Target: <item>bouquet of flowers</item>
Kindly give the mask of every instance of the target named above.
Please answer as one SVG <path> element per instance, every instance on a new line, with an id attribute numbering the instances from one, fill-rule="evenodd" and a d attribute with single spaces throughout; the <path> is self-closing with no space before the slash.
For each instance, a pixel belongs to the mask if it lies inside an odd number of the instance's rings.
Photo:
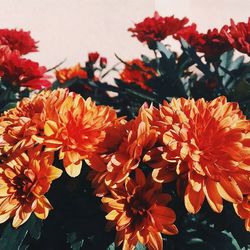
<path id="1" fill-rule="evenodd" d="M 145 55 L 126 61 L 117 56 L 119 63 L 109 69 L 107 59 L 94 52 L 88 54 L 88 60 L 70 68 L 47 69 L 24 57 L 28 53 L 37 51 L 37 45 L 28 32 L 21 30 L 0 29 L 0 224 L 0 249 L 10 250 L 23 249 L 85 249 L 108 250 L 121 249 L 125 250 L 200 249 L 233 250 L 250 248 L 250 160 L 250 21 L 236 23 L 232 21 L 219 30 L 215 28 L 201 34 L 194 23 L 190 24 L 188 18 L 162 17 L 156 11 L 153 17 L 148 17 L 127 30 L 153 52 L 154 59 Z M 180 52 L 173 51 L 166 42 L 169 38 L 180 43 Z M 113 84 L 106 82 L 106 75 L 115 76 Z"/>

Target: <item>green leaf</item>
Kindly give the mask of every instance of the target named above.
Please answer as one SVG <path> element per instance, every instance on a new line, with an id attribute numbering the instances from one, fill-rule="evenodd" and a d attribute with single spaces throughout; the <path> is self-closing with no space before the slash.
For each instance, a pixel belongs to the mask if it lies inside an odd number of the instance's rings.
<path id="1" fill-rule="evenodd" d="M 145 246 L 139 242 L 138 242 L 135 248 L 135 250 L 146 250 L 147 249 L 146 246 Z"/>
<path id="2" fill-rule="evenodd" d="M 84 239 L 79 239 L 79 236 L 78 238 L 76 232 L 70 232 L 72 233 L 67 233 L 67 241 L 70 245 L 70 248 L 73 250 L 80 250 L 83 245 Z"/>
<path id="3" fill-rule="evenodd" d="M 220 57 L 221 64 L 219 64 L 225 68 L 228 68 L 231 63 L 232 63 L 233 57 L 233 50 L 229 50 L 231 51 L 227 51 L 220 56 Z"/>
<path id="4" fill-rule="evenodd" d="M 6 104 L 1 110 L 1 112 L 3 112 L 13 108 L 15 108 L 17 103 L 15 102 L 10 102 Z"/>
<path id="5" fill-rule="evenodd" d="M 134 250 L 146 250 L 147 249 L 144 245 L 139 242 L 138 242 Z M 106 250 L 115 250 L 118 248 L 115 247 L 115 243 L 113 242 L 114 243 L 110 244 Z"/>
<path id="6" fill-rule="evenodd" d="M 115 250 L 116 248 L 115 247 L 115 243 L 113 242 L 114 243 L 110 244 L 106 250 Z"/>
<path id="7" fill-rule="evenodd" d="M 173 57 L 173 52 L 172 52 L 168 49 L 165 47 L 165 45 L 159 42 L 156 42 L 156 47 L 158 51 L 163 55 L 161 56 L 164 56 L 168 59 L 172 59 Z"/>
<path id="8" fill-rule="evenodd" d="M 22 246 L 22 244 L 24 240 L 28 233 L 28 231 L 32 238 L 38 239 L 40 238 L 42 223 L 42 221 L 38 219 L 35 215 L 32 214 L 29 220 L 23 225 L 16 229 L 12 227 L 11 222 L 8 223 L 4 230 L 2 235 L 0 239 L 0 249 L 9 250 L 19 250 L 27 248 L 25 247 L 27 246 Z"/>
<path id="9" fill-rule="evenodd" d="M 197 68 L 201 70 L 207 78 L 211 77 L 213 74 L 213 72 L 211 72 L 209 66 L 201 61 L 201 59 L 196 53 L 195 49 L 190 46 L 184 39 L 181 39 L 181 45 L 184 52 L 193 59 L 193 61 L 197 64 Z"/>

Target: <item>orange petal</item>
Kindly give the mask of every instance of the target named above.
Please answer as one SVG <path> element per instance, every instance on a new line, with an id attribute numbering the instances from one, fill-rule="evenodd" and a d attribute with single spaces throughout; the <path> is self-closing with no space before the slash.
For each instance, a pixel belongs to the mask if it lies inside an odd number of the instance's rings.
<path id="1" fill-rule="evenodd" d="M 160 233 L 153 230 L 152 229 L 149 233 L 149 238 L 147 246 L 149 250 L 161 250 L 163 249 L 163 245 L 162 238 Z"/>
<path id="2" fill-rule="evenodd" d="M 146 179 L 144 174 L 141 169 L 136 169 L 135 173 L 136 175 L 135 174 L 136 179 L 136 183 L 140 186 L 144 186 L 146 182 Z"/>
<path id="3" fill-rule="evenodd" d="M 166 225 L 173 224 L 176 219 L 176 217 L 175 212 L 171 209 L 167 207 L 161 206 L 157 205 L 159 206 L 156 206 L 152 209 L 150 210 L 152 214 L 155 219 L 156 220 L 160 223 L 164 225 Z"/>
<path id="4" fill-rule="evenodd" d="M 46 136 L 50 136 L 56 133 L 57 130 L 58 132 L 58 127 L 56 122 L 54 121 L 48 120 L 50 121 L 46 121 L 44 127 L 44 133 Z"/>
<path id="5" fill-rule="evenodd" d="M 164 225 L 164 227 L 162 231 L 163 234 L 170 235 L 174 235 L 178 234 L 178 230 L 176 226 L 174 224 L 172 225 Z"/>
<path id="6" fill-rule="evenodd" d="M 76 177 L 80 174 L 82 166 L 82 161 L 80 160 L 79 162 L 67 164 L 64 163 L 65 169 L 68 175 L 72 177 Z"/>
<path id="7" fill-rule="evenodd" d="M 215 212 L 219 213 L 222 211 L 223 207 L 223 201 L 217 189 L 216 182 L 213 181 L 208 178 L 205 181 L 205 183 L 203 189 L 208 202 L 210 206 Z"/>
<path id="8" fill-rule="evenodd" d="M 198 212 L 200 210 L 201 206 L 204 201 L 204 197 L 205 197 L 204 193 L 202 189 L 198 192 L 195 192 L 190 184 L 188 184 L 188 185 L 185 192 L 184 198 L 185 206 L 188 211 L 188 212 L 193 213 L 193 214 Z"/>
<path id="9" fill-rule="evenodd" d="M 108 220 L 112 220 L 112 221 L 116 219 L 119 214 L 116 210 L 113 210 L 104 217 Z"/>
<path id="10" fill-rule="evenodd" d="M 199 192 L 201 189 L 203 185 L 203 180 L 204 180 L 203 176 L 202 176 L 198 174 L 194 171 L 190 171 L 192 172 L 189 172 L 189 181 L 192 186 L 193 190 L 197 192 Z"/>
<path id="11" fill-rule="evenodd" d="M 241 191 L 235 180 L 231 177 L 227 177 L 229 178 L 221 178 L 219 183 L 218 181 L 217 184 L 217 189 L 222 198 L 230 202 L 234 203 L 238 203 L 242 202 L 243 198 L 242 192 Z"/>

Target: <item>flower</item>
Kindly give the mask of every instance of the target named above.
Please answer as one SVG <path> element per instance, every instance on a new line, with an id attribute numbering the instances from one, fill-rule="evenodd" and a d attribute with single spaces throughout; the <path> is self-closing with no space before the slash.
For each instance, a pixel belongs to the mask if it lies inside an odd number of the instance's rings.
<path id="1" fill-rule="evenodd" d="M 30 35 L 30 32 L 26 32 L 21 29 L 22 30 L 10 29 L 0 29 L 0 45 L 7 45 L 12 51 L 16 50 L 22 55 L 24 55 L 31 52 L 36 52 L 37 50 L 36 42 L 34 41 Z"/>
<path id="2" fill-rule="evenodd" d="M 185 39 L 188 43 L 189 44 L 195 48 L 197 52 L 205 53 L 204 54 L 206 59 L 209 61 L 217 60 L 220 55 L 227 51 L 232 49 L 232 47 L 228 40 L 227 35 L 226 37 L 225 33 L 227 29 L 227 26 L 222 27 L 222 28 L 219 32 L 218 29 L 208 30 L 207 33 L 198 33 L 196 30 L 196 26 L 197 25 L 193 24 L 192 25 L 185 28 L 179 31 L 174 37 L 175 38 L 179 40 L 181 38 Z"/>
<path id="3" fill-rule="evenodd" d="M 193 99 L 187 100 L 183 98 L 177 99 L 173 99 L 169 104 L 165 103 L 159 109 L 160 119 L 154 121 L 154 126 L 158 127 L 159 134 L 159 138 L 158 146 L 146 154 L 143 160 L 154 168 L 152 174 L 155 181 L 160 182 L 170 182 L 177 178 L 181 182 L 187 183 L 184 198 L 186 209 L 191 213 L 197 213 L 200 209 L 203 203 L 205 196 L 212 210 L 219 213 L 223 208 L 223 199 L 233 203 L 240 203 L 243 199 L 243 195 L 249 193 L 250 189 L 250 184 L 246 185 L 246 177 L 250 177 L 250 146 L 249 142 L 250 136 L 250 123 L 242 113 L 237 103 L 228 103 L 225 97 L 219 97 L 208 103 L 202 99 L 195 101 Z"/>
<path id="4" fill-rule="evenodd" d="M 184 26 L 189 20 L 186 18 L 180 19 L 176 18 L 173 16 L 168 17 L 164 17 L 160 16 L 158 12 L 155 12 L 153 17 L 149 17 L 145 18 L 142 22 L 136 23 L 134 28 L 129 28 L 128 31 L 133 32 L 132 36 L 137 38 L 140 42 L 145 42 L 149 43 L 153 41 L 159 41 L 163 40 L 167 37 L 174 34 L 178 31 L 182 29 Z"/>
<path id="5" fill-rule="evenodd" d="M 3 156 L 13 154 L 17 151 L 24 151 L 29 148 L 34 147 L 36 143 L 32 138 L 32 136 L 36 135 L 40 136 L 44 126 L 45 120 L 45 102 L 49 95 L 51 91 L 44 91 L 37 95 L 33 95 L 32 98 L 25 98 L 20 102 L 18 103 L 16 107 L 5 112 L 0 118 L 0 156 Z"/>
<path id="6" fill-rule="evenodd" d="M 250 194 L 249 194 L 247 195 L 246 195 L 241 203 L 236 203 L 234 204 L 234 208 L 236 212 L 241 219 L 245 219 L 245 226 L 246 230 L 250 232 Z M 249 182 L 249 178 L 247 181 Z"/>
<path id="7" fill-rule="evenodd" d="M 225 32 L 226 37 L 227 35 L 228 40 L 233 47 L 237 49 L 237 50 L 250 56 L 250 18 L 249 18 L 247 23 L 241 22 L 235 24 L 233 20 L 231 18 L 231 26 L 229 26 L 229 32 Z"/>
<path id="8" fill-rule="evenodd" d="M 135 119 L 123 124 L 118 128 L 119 134 L 116 146 L 112 150 L 100 155 L 92 155 L 90 159 L 89 157 L 87 162 L 91 168 L 95 170 L 97 173 L 93 173 L 90 178 L 93 178 L 92 184 L 95 189 L 102 190 L 100 193 L 96 192 L 97 196 L 101 196 L 105 194 L 110 188 L 113 189 L 117 188 L 124 183 L 124 182 L 133 170 L 137 169 L 143 158 L 146 152 L 153 147 L 157 141 L 158 136 L 156 130 L 150 126 L 146 112 L 154 107 L 148 108 L 143 106 L 139 112 L 139 115 Z M 113 142 L 110 140 L 111 144 Z M 107 187 L 105 190 L 105 186 Z"/>
<path id="9" fill-rule="evenodd" d="M 45 75 L 46 71 L 47 71 L 46 67 L 39 66 L 39 64 L 30 60 L 26 59 L 20 57 L 18 53 L 10 53 L 5 59 L 3 63 L 0 66 L 0 74 L 2 77 L 2 81 L 13 85 L 13 86 L 17 86 L 28 87 L 34 89 L 38 89 L 47 88 L 51 86 L 50 80 L 49 82 L 48 80 L 48 76 Z"/>
<path id="10" fill-rule="evenodd" d="M 1 173 L 0 174 L 0 223 L 4 222 L 10 218 L 14 217 L 12 223 L 13 227 L 17 228 L 28 220 L 31 214 L 34 213 L 39 219 L 46 219 L 47 216 L 52 207 L 44 194 L 47 193 L 53 180 L 59 178 L 62 172 L 61 170 L 52 166 L 53 160 L 53 154 L 42 152 L 41 147 L 37 147 L 30 150 L 26 153 L 23 153 L 11 161 L 0 164 Z"/>
<path id="11" fill-rule="evenodd" d="M 100 60 L 100 67 L 102 68 L 106 68 L 107 64 L 107 58 L 103 57 L 101 57 Z"/>
<path id="12" fill-rule="evenodd" d="M 131 84 L 133 83 L 138 85 L 143 89 L 150 91 L 152 91 L 152 89 L 148 86 L 147 85 L 147 81 L 148 81 L 152 78 L 157 76 L 157 72 L 152 68 L 148 66 L 146 66 L 142 60 L 138 59 L 134 59 L 126 64 L 124 69 L 123 70 L 120 74 L 121 80 L 125 82 L 127 84 Z"/>
<path id="13" fill-rule="evenodd" d="M 62 102 L 53 116 L 46 121 L 44 128 L 45 137 L 44 141 L 47 151 L 55 151 L 59 150 L 59 159 L 62 159 L 67 173 L 73 177 L 78 176 L 81 170 L 82 160 L 86 159 L 90 154 L 104 150 L 100 145 L 102 144 L 106 136 L 106 129 L 112 126 L 116 119 L 118 119 L 115 110 L 107 106 L 96 106 L 94 102 L 89 98 L 86 100 L 79 95 L 71 92 Z"/>
<path id="14" fill-rule="evenodd" d="M 93 64 L 97 62 L 95 61 L 97 61 L 99 57 L 99 53 L 97 52 L 93 52 L 88 54 L 88 58 L 89 62 Z"/>
<path id="15" fill-rule="evenodd" d="M 69 80 L 73 79 L 74 78 L 78 77 L 82 79 L 87 79 L 88 77 L 87 72 L 83 69 L 81 68 L 80 64 L 77 64 L 76 66 L 69 68 L 65 68 L 60 70 L 56 70 L 56 77 L 58 81 L 62 84 Z"/>
<path id="16" fill-rule="evenodd" d="M 31 98 L 25 98 L 20 102 L 18 103 L 16 107 L 5 112 L 0 118 L 0 158 L 8 155 L 9 157 L 33 147 L 38 144 L 42 144 L 44 137 L 44 130 L 45 122 L 50 119 L 55 119 L 58 115 L 58 110 L 61 104 L 69 93 L 67 89 L 59 89 L 52 92 L 50 91 L 43 91 L 38 94 L 33 95 Z"/>
<path id="17" fill-rule="evenodd" d="M 190 45 L 194 47 L 195 47 L 196 44 L 199 43 L 200 38 L 201 40 L 201 35 L 197 30 L 197 25 L 194 23 L 189 26 L 185 27 L 177 32 L 173 37 L 178 40 L 180 40 L 182 38 Z"/>
<path id="18" fill-rule="evenodd" d="M 118 247 L 123 241 L 123 249 L 134 249 L 138 241 L 147 246 L 149 250 L 155 249 L 159 250 L 163 249 L 163 245 L 161 233 L 169 235 L 173 235 L 178 233 L 178 230 L 174 224 L 176 217 L 174 211 L 166 206 L 171 200 L 171 196 L 161 191 L 161 185 L 153 182 L 149 179 L 146 179 L 142 171 L 137 168 L 135 179 L 129 178 L 126 180 L 125 185 L 116 190 L 113 191 L 111 196 L 101 198 L 104 204 L 104 208 L 108 213 L 105 218 L 110 222 L 110 224 L 115 226 L 117 232 L 115 242 Z"/>

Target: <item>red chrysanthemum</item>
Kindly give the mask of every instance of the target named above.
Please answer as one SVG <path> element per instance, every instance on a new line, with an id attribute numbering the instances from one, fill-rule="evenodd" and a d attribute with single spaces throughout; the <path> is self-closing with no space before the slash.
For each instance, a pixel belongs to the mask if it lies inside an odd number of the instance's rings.
<path id="1" fill-rule="evenodd" d="M 22 30 L 10 29 L 0 29 L 0 45 L 7 45 L 12 51 L 16 50 L 17 51 L 22 55 L 24 55 L 31 52 L 36 52 L 37 50 L 36 42 L 34 41 L 30 35 L 30 32 L 26 32 L 21 29 Z"/>
<path id="2" fill-rule="evenodd" d="M 217 29 L 209 30 L 205 33 L 198 33 L 196 29 L 196 25 L 192 23 L 192 25 L 185 28 L 179 31 L 174 37 L 179 40 L 181 38 L 185 39 L 188 43 L 189 44 L 195 48 L 197 52 L 205 53 L 204 54 L 205 58 L 209 61 L 217 60 L 219 56 L 225 52 L 232 49 L 232 47 L 228 40 L 227 35 L 226 37 L 225 33 L 227 29 L 227 26 L 224 26 L 219 32 Z"/>
<path id="3" fill-rule="evenodd" d="M 178 178 L 179 182 L 187 183 L 185 190 L 185 206 L 190 213 L 195 213 L 199 211 L 203 203 L 205 196 L 212 209 L 216 212 L 221 212 L 223 208 L 223 199 L 233 203 L 240 203 L 243 199 L 243 194 L 249 194 L 250 190 L 250 182 L 246 183 L 246 177 L 250 175 L 250 123 L 242 113 L 237 103 L 228 103 L 225 97 L 220 97 L 210 102 L 206 102 L 203 98 L 197 101 L 182 99 L 173 99 L 170 103 L 166 103 L 160 108 L 159 113 L 161 118 L 156 119 L 154 122 L 160 134 L 160 141 L 157 147 L 148 152 L 143 160 L 154 168 L 152 175 L 155 181 L 160 182 L 168 182 Z"/>
<path id="4" fill-rule="evenodd" d="M 178 230 L 174 224 L 176 217 L 174 211 L 166 206 L 171 200 L 171 196 L 161 191 L 161 185 L 154 182 L 150 179 L 146 179 L 142 171 L 137 168 L 135 176 L 135 179 L 130 178 L 126 179 L 125 185 L 112 192 L 111 196 L 101 198 L 104 204 L 104 208 L 108 213 L 105 218 L 110 221 L 109 226 L 115 226 L 117 232 L 115 242 L 118 247 L 123 242 L 123 250 L 130 250 L 134 249 L 138 241 L 147 246 L 149 250 L 163 250 L 163 245 L 161 233 L 168 235 L 173 235 L 178 233 Z"/>
<path id="5" fill-rule="evenodd" d="M 48 76 L 45 75 L 46 71 L 47 71 L 46 67 L 39 66 L 39 64 L 30 60 L 19 57 L 21 56 L 17 53 L 14 52 L 9 54 L 8 55 L 0 66 L 0 73 L 2 77 L 2 81 L 12 85 L 15 86 L 19 86 L 28 87 L 34 89 L 38 89 L 47 88 L 51 86 L 50 80 L 49 82 L 48 80 Z"/>
<path id="6" fill-rule="evenodd" d="M 33 212 L 39 219 L 45 219 L 52 207 L 44 194 L 47 193 L 53 180 L 59 178 L 63 171 L 52 166 L 53 160 L 53 154 L 42 152 L 41 147 L 37 147 L 29 150 L 27 153 L 23 153 L 11 160 L 0 164 L 0 224 L 13 217 L 13 227 L 18 227 L 27 221 Z"/>
<path id="7" fill-rule="evenodd" d="M 142 22 L 138 23 L 136 23 L 134 28 L 130 28 L 127 30 L 133 33 L 132 37 L 138 37 L 136 38 L 140 41 L 149 43 L 153 41 L 159 41 L 163 40 L 168 36 L 175 34 L 175 33 L 183 28 L 185 24 L 187 24 L 189 20 L 186 18 L 180 19 L 176 18 L 173 16 L 167 17 L 163 17 L 158 14 L 158 12 L 155 12 L 154 16 L 145 18 Z"/>
<path id="8" fill-rule="evenodd" d="M 241 22 L 235 24 L 233 20 L 231 18 L 231 25 L 229 28 L 229 32 L 225 32 L 226 37 L 227 36 L 229 41 L 233 47 L 237 49 L 237 50 L 250 56 L 250 18 L 249 18 L 247 23 Z"/>
<path id="9" fill-rule="evenodd" d="M 127 84 L 131 84 L 133 83 L 138 85 L 143 89 L 150 91 L 152 91 L 152 89 L 148 86 L 147 85 L 147 81 L 156 76 L 157 76 L 157 72 L 152 68 L 146 65 L 145 65 L 143 61 L 139 59 L 134 59 L 126 64 L 124 69 L 123 70 L 120 74 L 121 80 L 122 80 Z"/>
<path id="10" fill-rule="evenodd" d="M 72 79 L 78 77 L 82 79 L 87 79 L 88 77 L 87 73 L 86 71 L 82 69 L 80 64 L 78 64 L 75 66 L 70 68 L 66 68 L 58 70 L 56 70 L 56 77 L 59 82 L 63 84 L 64 83 L 67 81 Z"/>

